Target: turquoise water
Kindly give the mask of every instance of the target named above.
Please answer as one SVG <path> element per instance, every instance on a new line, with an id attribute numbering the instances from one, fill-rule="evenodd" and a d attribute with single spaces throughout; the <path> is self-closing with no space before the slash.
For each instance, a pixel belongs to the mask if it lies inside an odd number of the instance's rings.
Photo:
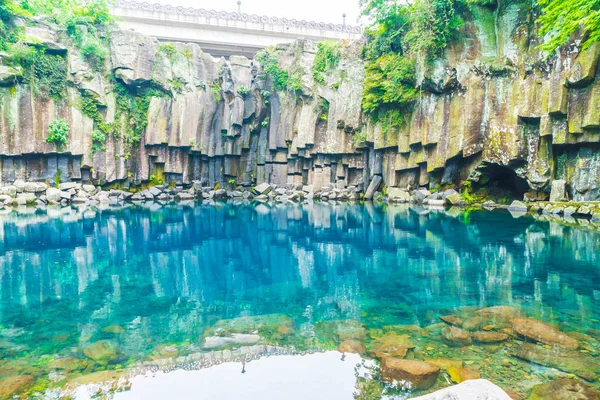
<path id="1" fill-rule="evenodd" d="M 107 210 L 76 209 L 12 212 L 0 216 L 0 376 L 33 375 L 36 384 L 27 388 L 29 394 L 42 396 L 46 389 L 62 386 L 74 378 L 98 371 L 127 368 L 164 357 L 181 356 L 247 345 L 267 343 L 296 352 L 335 349 L 344 338 L 361 339 L 370 349 L 370 342 L 391 329 L 401 332 L 440 326 L 439 315 L 458 314 L 489 306 L 511 305 L 534 318 L 556 324 L 560 329 L 588 335 L 586 355 L 598 361 L 599 346 L 593 335 L 600 332 L 600 239 L 597 233 L 524 217 L 515 219 L 505 211 L 446 212 L 412 209 L 407 206 L 323 204 L 306 205 L 233 204 L 185 206 L 141 207 Z M 558 374 L 511 357 L 510 348 L 475 346 L 471 354 L 444 345 L 434 333 L 411 338 L 417 343 L 413 358 L 459 358 L 471 360 L 482 375 L 523 393 L 535 381 L 544 381 Z M 100 341 L 111 343 L 111 356 L 93 358 L 84 352 L 85 347 Z M 67 357 L 82 361 L 78 368 L 57 369 L 55 361 Z M 514 374 L 502 383 L 503 373 L 493 361 L 495 357 L 505 361 Z M 235 333 L 246 335 L 240 342 L 225 340 Z"/>

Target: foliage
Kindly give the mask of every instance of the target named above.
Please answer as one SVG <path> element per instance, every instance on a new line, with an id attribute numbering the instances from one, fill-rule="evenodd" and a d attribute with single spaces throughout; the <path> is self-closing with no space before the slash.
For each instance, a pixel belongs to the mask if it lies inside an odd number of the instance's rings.
<path id="1" fill-rule="evenodd" d="M 464 22 L 461 15 L 464 9 L 464 3 L 459 0 L 417 0 L 407 8 L 407 14 L 409 22 L 409 26 L 404 37 L 406 48 L 409 53 L 425 56 L 434 57 L 439 56 L 451 40 L 456 38 L 464 24 Z"/>
<path id="2" fill-rule="evenodd" d="M 240 96 L 245 97 L 249 93 L 249 89 L 248 88 L 244 86 L 240 86 L 237 90 L 238 94 L 240 94 Z"/>
<path id="3" fill-rule="evenodd" d="M 367 139 L 367 132 L 366 130 L 362 130 L 357 132 L 352 136 L 352 143 L 354 147 L 358 147 L 365 143 Z"/>
<path id="4" fill-rule="evenodd" d="M 318 104 L 316 109 L 318 114 L 318 120 L 321 121 L 325 122 L 329 119 L 328 118 L 330 107 L 330 102 L 323 98 L 319 98 Z"/>
<path id="5" fill-rule="evenodd" d="M 586 49 L 591 45 L 600 41 L 600 0 L 574 0 L 570 1 L 556 0 L 537 0 L 538 5 L 543 7 L 541 16 L 537 20 L 541 24 L 540 35 L 550 35 L 550 39 L 539 47 L 544 51 L 551 53 L 559 46 L 568 42 L 572 34 L 582 27 L 587 30 L 587 34 L 582 43 L 583 48 Z"/>
<path id="6" fill-rule="evenodd" d="M 323 84 L 325 81 L 324 75 L 334 70 L 338 67 L 341 57 L 340 44 L 336 42 L 325 41 L 318 43 L 318 50 L 314 60 L 312 72 L 314 80 L 318 83 Z"/>
<path id="7" fill-rule="evenodd" d="M 11 45 L 18 42 L 22 33 L 22 30 L 14 25 L 13 21 L 15 17 L 27 17 L 29 14 L 16 0 L 3 0 L 0 4 L 0 51 L 7 51 L 12 47 Z"/>
<path id="8" fill-rule="evenodd" d="M 102 131 L 98 130 L 94 130 L 92 133 L 92 152 L 94 153 L 100 151 L 105 151 L 106 149 L 106 136 Z"/>
<path id="9" fill-rule="evenodd" d="M 279 68 L 279 58 L 273 49 L 265 49 L 257 54 L 256 58 L 262 67 L 265 73 L 271 78 L 273 86 L 276 90 L 283 91 L 287 89 L 289 77 L 289 72 Z"/>
<path id="10" fill-rule="evenodd" d="M 219 80 L 215 80 L 209 84 L 211 92 L 215 101 L 217 103 L 221 102 L 222 98 L 222 88 L 221 83 Z"/>
<path id="11" fill-rule="evenodd" d="M 81 47 L 81 52 L 83 56 L 88 63 L 95 71 L 102 72 L 104 68 L 107 56 L 108 56 L 108 49 L 106 44 L 97 39 L 92 37 L 86 38 Z"/>
<path id="12" fill-rule="evenodd" d="M 176 48 L 174 44 L 170 43 L 162 43 L 157 46 L 157 48 L 159 53 L 163 55 L 173 63 L 177 60 L 178 53 Z"/>
<path id="13" fill-rule="evenodd" d="M 152 97 L 166 97 L 164 93 L 153 86 L 141 88 L 130 88 L 120 82 L 116 82 L 114 91 L 116 98 L 117 113 L 116 120 L 119 120 L 123 114 L 128 119 L 125 127 L 126 131 L 123 137 L 125 144 L 131 147 L 138 145 L 148 124 L 148 111 Z"/>
<path id="14" fill-rule="evenodd" d="M 381 113 L 392 108 L 402 110 L 406 110 L 418 98 L 418 92 L 415 86 L 415 72 L 414 61 L 399 54 L 390 53 L 382 56 L 374 61 L 368 61 L 366 65 L 362 103 L 362 107 L 366 114 L 371 115 L 376 121 Z"/>
<path id="15" fill-rule="evenodd" d="M 53 121 L 49 124 L 48 131 L 48 135 L 45 142 L 54 144 L 60 149 L 64 148 L 68 143 L 68 137 L 70 129 L 68 123 L 62 119 L 58 119 Z"/>
<path id="16" fill-rule="evenodd" d="M 66 96 L 67 82 L 67 65 L 65 60 L 62 56 L 53 54 L 47 54 L 42 50 L 33 50 L 24 54 L 20 62 L 25 71 L 24 76 L 24 82 L 30 85 L 34 91 L 43 99 L 51 98 L 58 100 Z"/>
<path id="17" fill-rule="evenodd" d="M 293 72 L 291 75 L 288 71 L 284 70 L 279 67 L 279 58 L 274 49 L 268 48 L 258 53 L 256 57 L 266 75 L 271 78 L 272 84 L 275 89 L 279 91 L 288 91 L 293 92 L 300 91 L 302 87 L 302 71 L 298 70 Z"/>

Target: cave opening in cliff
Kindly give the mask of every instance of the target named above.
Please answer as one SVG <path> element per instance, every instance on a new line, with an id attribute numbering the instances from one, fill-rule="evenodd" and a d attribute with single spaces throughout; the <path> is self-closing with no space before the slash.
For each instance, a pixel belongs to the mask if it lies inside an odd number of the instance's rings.
<path id="1" fill-rule="evenodd" d="M 499 199 L 508 197 L 508 198 L 521 200 L 526 192 L 530 190 L 527 180 L 517 175 L 514 169 L 510 167 L 492 163 L 486 163 L 482 169 L 482 174 L 479 183 L 481 187 L 485 187 L 491 196 Z"/>

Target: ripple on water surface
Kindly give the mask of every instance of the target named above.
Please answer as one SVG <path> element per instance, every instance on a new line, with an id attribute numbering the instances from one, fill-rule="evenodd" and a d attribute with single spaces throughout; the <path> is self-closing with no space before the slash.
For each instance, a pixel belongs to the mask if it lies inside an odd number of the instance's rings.
<path id="1" fill-rule="evenodd" d="M 95 385 L 111 397 L 118 388 L 117 397 L 160 395 L 165 385 L 210 393 L 227 393 L 239 384 L 247 387 L 245 399 L 264 398 L 286 391 L 297 396 L 312 388 L 332 398 L 408 397 L 481 376 L 526 396 L 535 385 L 566 377 L 596 387 L 600 370 L 600 234 L 525 217 L 514 219 L 506 212 L 427 211 L 403 206 L 332 204 L 317 203 L 309 205 L 232 205 L 167 206 L 160 209 L 140 207 L 101 210 L 76 208 L 0 215 L 0 398 L 17 395 L 52 398 L 66 392 L 73 394 Z M 272 382 L 274 371 L 281 374 L 281 389 Z M 242 363 L 246 363 L 247 373 L 236 375 Z M 334 350 L 347 352 L 344 362 Z M 327 370 L 327 380 L 318 373 Z M 574 382 L 561 380 L 562 387 Z"/>

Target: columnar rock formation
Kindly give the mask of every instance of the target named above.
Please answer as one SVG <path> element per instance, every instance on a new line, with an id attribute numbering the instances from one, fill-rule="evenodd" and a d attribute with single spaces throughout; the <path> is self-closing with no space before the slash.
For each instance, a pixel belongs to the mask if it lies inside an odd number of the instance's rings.
<path id="1" fill-rule="evenodd" d="M 368 185 L 375 175 L 382 177 L 384 186 L 393 187 L 457 184 L 465 180 L 508 188 L 519 196 L 528 191 L 549 193 L 551 180 L 564 179 L 572 200 L 595 200 L 600 198 L 600 83 L 597 77 L 600 42 L 583 51 L 576 40 L 546 60 L 537 48 L 540 40 L 532 12 L 527 2 L 500 0 L 496 8 L 473 8 L 473 18 L 466 23 L 466 38 L 448 48 L 444 57 L 431 62 L 419 61 L 419 84 L 421 95 L 402 127 L 370 122 L 360 111 L 364 70 L 360 55 L 361 43 L 344 43 L 339 68 L 329 73 L 322 85 L 313 80 L 312 69 L 317 48 L 315 42 L 301 41 L 277 48 L 280 68 L 301 76 L 301 90 L 274 90 L 272 80 L 255 61 L 240 57 L 216 60 L 194 44 L 176 43 L 169 47 L 132 31 L 112 31 L 110 39 L 110 57 L 103 72 L 93 72 L 63 33 L 43 24 L 27 28 L 27 37 L 66 57 L 69 68 L 68 98 L 59 101 L 39 99 L 19 78 L 20 71 L 0 66 L 0 145 L 0 182 L 56 180 L 139 185 L 158 177 L 167 182 L 187 184 L 200 180 L 204 186 L 233 181 L 250 186 L 263 182 L 278 184 L 311 184 L 317 190 L 327 185 Z M 150 101 L 146 125 L 140 144 L 131 145 L 125 137 L 133 122 L 119 112 L 114 78 L 128 87 L 152 87 L 160 90 Z M 95 97 L 105 122 L 117 125 L 116 133 L 107 138 L 105 151 L 92 152 L 94 121 L 81 113 L 77 101 L 82 94 Z M 63 117 L 71 126 L 68 146 L 60 151 L 45 141 L 49 122 Z"/>

